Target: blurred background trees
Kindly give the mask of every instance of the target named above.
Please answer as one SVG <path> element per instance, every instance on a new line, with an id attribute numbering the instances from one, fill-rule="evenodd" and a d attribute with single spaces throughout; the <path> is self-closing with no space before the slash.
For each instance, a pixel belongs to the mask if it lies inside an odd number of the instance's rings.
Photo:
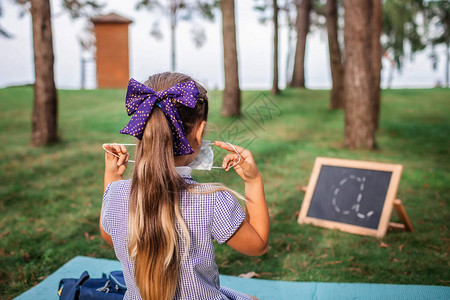
<path id="1" fill-rule="evenodd" d="M 51 20 L 51 11 L 49 1 L 41 0 L 30 0 L 33 29 L 33 43 L 35 71 L 34 98 L 34 105 L 32 121 L 32 145 L 37 146 L 56 142 L 58 138 L 57 113 L 58 109 L 57 99 L 57 95 L 54 78 L 54 63 L 53 42 Z"/>
<path id="2" fill-rule="evenodd" d="M 445 86 L 450 88 L 449 81 L 450 48 L 450 1 L 443 0 L 439 1 L 429 1 L 425 2 L 425 23 L 426 27 L 427 43 L 431 45 L 432 49 L 432 53 L 430 57 L 432 60 L 433 68 L 436 69 L 439 60 L 439 56 L 436 52 L 436 46 L 441 44 L 445 46 L 444 62 L 445 66 Z"/>
<path id="3" fill-rule="evenodd" d="M 328 45 L 330 65 L 332 84 L 330 104 L 330 109 L 338 109 L 344 107 L 345 94 L 344 93 L 344 72 L 343 57 L 339 40 L 338 10 L 338 0 L 327 0 L 324 11 L 325 12 L 328 41 Z"/>
<path id="4" fill-rule="evenodd" d="M 280 1 L 274 0 L 255 0 L 254 9 L 259 12 L 259 22 L 263 24 L 270 22 L 272 23 L 273 37 L 273 42 L 272 49 L 273 53 L 272 66 L 272 85 L 271 92 L 274 96 L 280 93 L 279 82 L 279 28 L 280 27 L 279 20 L 279 13 L 280 9 L 279 4 Z M 288 5 L 289 1 L 285 1 L 285 9 Z M 288 39 L 288 49 L 290 49 L 290 39 Z M 289 65 L 289 55 L 287 63 Z M 289 12 L 287 15 L 289 16 Z"/>
<path id="5" fill-rule="evenodd" d="M 221 114 L 226 117 L 233 116 L 239 116 L 241 112 L 241 93 L 239 85 L 238 63 L 237 50 L 235 16 L 235 7 L 234 0 L 220 0 L 220 8 L 222 16 L 222 30 L 223 40 L 224 62 L 225 85 L 223 95 Z"/>
<path id="6" fill-rule="evenodd" d="M 22 14 L 31 13 L 32 21 L 33 41 L 34 63 L 35 78 L 34 89 L 34 102 L 32 118 L 32 133 L 31 142 L 33 146 L 42 146 L 57 142 L 59 138 L 57 121 L 58 113 L 58 103 L 54 77 L 54 66 L 53 35 L 52 30 L 50 0 L 15 0 L 14 2 L 22 8 Z M 68 12 L 72 18 L 86 17 L 99 12 L 102 6 L 94 0 L 87 1 L 73 0 L 62 0 L 62 6 L 66 12 Z M 1 31 L 7 33 L 7 29 Z"/>
<path id="7" fill-rule="evenodd" d="M 401 71 L 404 63 L 405 58 L 413 59 L 415 53 L 424 49 L 426 45 L 426 40 L 424 28 L 425 26 L 423 16 L 425 7 L 422 0 L 386 0 L 383 6 L 383 31 L 382 43 L 385 56 L 392 60 L 387 81 L 387 87 L 391 88 L 394 72 L 396 70 Z"/>
<path id="8" fill-rule="evenodd" d="M 375 103 L 379 101 L 379 79 L 381 67 L 380 43 L 381 25 L 381 0 L 360 1 L 358 0 L 344 0 L 344 13 L 345 25 L 344 29 L 345 49 L 345 69 L 344 80 L 345 102 L 345 146 L 351 149 L 359 148 L 374 149 L 376 145 L 375 138 L 375 134 L 377 113 L 375 110 Z"/>
<path id="9" fill-rule="evenodd" d="M 307 36 L 309 32 L 310 22 L 310 16 L 312 5 L 312 0 L 295 0 L 297 14 L 296 21 L 297 40 L 292 78 L 290 84 L 291 87 L 304 88 L 305 86 L 305 63 L 304 63 L 306 47 L 306 42 Z"/>
<path id="10" fill-rule="evenodd" d="M 171 71 L 176 71 L 176 29 L 180 21 L 191 22 L 197 17 L 211 21 L 214 21 L 214 14 L 213 10 L 217 5 L 216 1 L 212 0 L 196 1 L 170 0 L 139 0 L 136 5 L 136 11 L 145 8 L 151 11 L 158 10 L 158 16 L 166 16 L 169 20 L 170 25 L 171 63 Z M 206 40 L 206 36 L 202 27 L 194 23 L 191 30 L 193 41 L 197 47 L 201 47 Z M 150 33 L 154 38 L 159 39 L 163 38 L 163 34 L 160 28 L 160 22 L 161 18 L 154 18 Z"/>
<path id="11" fill-rule="evenodd" d="M 390 88 L 395 69 L 401 72 L 405 59 L 412 59 L 416 53 L 425 49 L 431 49 L 430 61 L 433 67 L 445 62 L 445 85 L 449 85 L 450 37 L 450 3 L 445 0 L 289 0 L 254 0 L 257 17 L 263 22 L 270 22 L 273 29 L 272 84 L 271 92 L 276 95 L 280 91 L 279 74 L 279 47 L 286 47 L 286 85 L 297 88 L 305 88 L 305 57 L 308 34 L 312 28 L 326 32 L 328 39 L 328 46 L 332 84 L 329 103 L 331 109 L 345 108 L 345 145 L 350 148 L 365 148 L 372 149 L 376 146 L 375 133 L 379 123 L 381 67 L 381 57 L 387 58 L 390 65 L 387 84 Z M 241 109 L 241 96 L 237 47 L 235 0 L 158 0 L 136 0 L 136 8 L 157 11 L 169 19 L 171 42 L 171 69 L 176 71 L 176 26 L 180 21 L 193 22 L 195 17 L 213 21 L 216 13 L 221 13 L 225 87 L 223 93 L 222 116 L 239 116 Z M 14 0 L 22 9 L 22 14 L 32 14 L 35 75 L 35 95 L 33 118 L 32 145 L 39 146 L 58 141 L 57 118 L 57 99 L 53 69 L 53 45 L 50 0 Z M 99 13 L 102 7 L 97 1 L 61 0 L 62 7 L 73 18 L 88 17 Z M 194 23 L 192 32 L 194 43 L 199 47 L 205 42 L 206 36 L 202 28 Z M 151 26 L 151 34 L 158 39 L 162 37 L 158 16 Z M 279 30 L 282 26 L 286 28 L 287 44 L 279 44 Z M 7 26 L 1 25 L 0 36 L 4 38 L 14 38 Z M 444 45 L 445 53 L 437 53 L 438 45 Z M 0 21 L 4 11 L 0 2 Z"/>
<path id="12" fill-rule="evenodd" d="M 277 0 L 272 0 L 273 19 L 273 76 L 271 92 L 272 94 L 276 95 L 280 93 L 279 85 L 278 66 L 278 35 L 279 33 L 278 26 L 279 28 L 278 19 L 279 10 Z"/>

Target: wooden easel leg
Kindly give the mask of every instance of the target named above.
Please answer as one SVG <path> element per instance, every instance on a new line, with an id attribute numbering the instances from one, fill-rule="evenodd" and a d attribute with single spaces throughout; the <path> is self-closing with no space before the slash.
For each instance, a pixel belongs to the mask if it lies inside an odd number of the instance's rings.
<path id="1" fill-rule="evenodd" d="M 400 199 L 395 199 L 394 202 L 394 207 L 402 223 L 402 224 L 390 222 L 388 227 L 395 229 L 402 229 L 413 233 L 414 229 L 410 220 L 402 203 Z"/>

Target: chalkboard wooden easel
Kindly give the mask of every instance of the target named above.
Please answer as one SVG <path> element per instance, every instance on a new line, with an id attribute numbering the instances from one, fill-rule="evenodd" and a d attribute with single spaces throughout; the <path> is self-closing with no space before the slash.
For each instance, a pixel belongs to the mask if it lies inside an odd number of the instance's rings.
<path id="1" fill-rule="evenodd" d="M 357 234 L 369 235 L 381 238 L 385 235 L 388 228 L 413 231 L 412 225 L 401 201 L 395 198 L 402 170 L 401 165 L 318 157 L 315 162 L 308 186 L 302 189 L 305 194 L 298 220 L 300 224 L 312 224 L 318 226 L 335 229 Z M 394 206 L 402 222 L 401 224 L 389 222 Z"/>

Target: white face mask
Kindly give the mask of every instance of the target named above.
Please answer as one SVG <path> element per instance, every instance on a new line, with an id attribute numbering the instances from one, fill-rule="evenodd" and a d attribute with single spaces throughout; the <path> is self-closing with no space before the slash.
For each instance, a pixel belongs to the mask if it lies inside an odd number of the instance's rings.
<path id="1" fill-rule="evenodd" d="M 214 154 L 212 150 L 211 145 L 213 145 L 214 144 L 207 140 L 202 140 L 202 144 L 199 153 L 193 162 L 191 162 L 188 166 L 193 169 L 198 170 L 210 170 L 214 168 L 218 169 L 222 169 L 222 167 L 213 166 Z M 236 166 L 240 161 L 241 157 L 239 153 L 232 144 L 228 143 L 233 149 L 235 151 L 239 158 L 237 162 L 230 167 L 232 167 Z"/>

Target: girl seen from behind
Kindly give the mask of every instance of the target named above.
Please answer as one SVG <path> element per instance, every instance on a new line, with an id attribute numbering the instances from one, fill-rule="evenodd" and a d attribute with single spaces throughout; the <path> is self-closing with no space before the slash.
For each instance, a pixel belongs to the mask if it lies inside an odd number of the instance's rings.
<path id="1" fill-rule="evenodd" d="M 186 75 L 166 72 L 152 76 L 143 84 L 131 79 L 127 90 L 126 105 L 128 114 L 133 116 L 128 124 L 121 132 L 137 137 L 135 164 L 131 180 L 123 180 L 123 175 L 127 167 L 129 154 L 123 145 L 106 145 L 105 167 L 104 192 L 100 223 L 102 237 L 113 246 L 117 257 L 121 263 L 127 287 L 126 299 L 252 299 L 252 297 L 220 286 L 218 270 L 214 260 L 213 240 L 223 243 L 244 254 L 253 256 L 262 255 L 267 251 L 269 234 L 269 219 L 262 178 L 250 152 L 238 146 L 216 141 L 215 145 L 231 152 L 223 160 L 222 168 L 228 171 L 232 167 L 243 180 L 245 185 L 246 210 L 245 214 L 229 188 L 216 184 L 200 184 L 192 179 L 189 165 L 199 154 L 208 112 L 208 100 L 205 89 Z"/>

